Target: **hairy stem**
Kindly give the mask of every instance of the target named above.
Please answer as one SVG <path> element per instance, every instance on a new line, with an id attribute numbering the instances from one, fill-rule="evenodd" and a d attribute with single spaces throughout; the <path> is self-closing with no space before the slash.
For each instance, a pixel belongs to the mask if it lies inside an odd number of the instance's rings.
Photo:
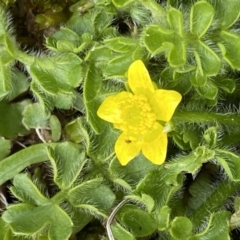
<path id="1" fill-rule="evenodd" d="M 224 114 L 209 112 L 186 111 L 185 111 L 179 111 L 174 114 L 173 121 L 176 125 L 180 123 L 218 123 L 229 126 L 233 126 L 239 127 L 240 125 L 240 115 L 238 114 Z"/>

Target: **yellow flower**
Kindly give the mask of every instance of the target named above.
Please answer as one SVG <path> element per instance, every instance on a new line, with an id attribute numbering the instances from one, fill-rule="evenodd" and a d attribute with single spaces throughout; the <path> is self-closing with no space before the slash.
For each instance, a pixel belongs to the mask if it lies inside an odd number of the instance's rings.
<path id="1" fill-rule="evenodd" d="M 115 144 L 115 149 L 116 155 L 122 165 L 125 165 L 142 151 L 143 155 L 148 159 L 155 164 L 161 164 L 165 161 L 167 149 L 167 134 L 164 130 L 163 124 L 170 121 L 176 108 L 180 102 L 182 97 L 178 92 L 170 90 L 155 89 L 148 72 L 141 60 L 137 60 L 131 64 L 128 70 L 128 84 L 132 92 L 133 93 L 124 91 L 106 98 L 99 108 L 97 113 L 99 117 L 113 124 L 115 128 L 122 130 L 122 132 Z"/>

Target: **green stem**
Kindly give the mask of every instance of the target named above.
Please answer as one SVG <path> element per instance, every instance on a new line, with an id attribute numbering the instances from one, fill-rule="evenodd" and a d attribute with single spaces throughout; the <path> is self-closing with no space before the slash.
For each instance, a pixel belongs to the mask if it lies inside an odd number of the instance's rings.
<path id="1" fill-rule="evenodd" d="M 173 118 L 172 120 L 176 125 L 180 123 L 219 123 L 223 125 L 226 125 L 234 127 L 239 127 L 240 125 L 240 115 L 238 114 L 227 114 L 217 113 L 207 112 L 187 111 L 180 111 L 175 113 Z"/>
<path id="2" fill-rule="evenodd" d="M 164 25 L 168 24 L 167 23 L 166 18 L 167 20 L 167 13 L 165 9 L 159 4 L 154 0 L 144 0 L 140 1 L 143 6 L 150 11 L 154 20 L 155 21 L 160 23 Z"/>
<path id="3" fill-rule="evenodd" d="M 51 201 L 55 203 L 55 204 L 59 204 L 66 199 L 67 195 L 67 191 L 65 190 L 61 190 L 61 191 L 54 195 L 51 199 Z"/>
<path id="4" fill-rule="evenodd" d="M 203 204 L 191 214 L 188 215 L 189 218 L 191 218 L 192 222 L 195 227 L 199 227 L 206 219 L 207 215 L 208 217 L 212 213 L 220 210 L 229 197 L 230 197 L 238 190 L 240 186 L 240 182 L 230 182 L 228 179 L 223 181 L 213 193 L 209 197 L 205 202 L 204 204 Z"/>
<path id="5" fill-rule="evenodd" d="M 33 164 L 43 162 L 47 160 L 48 160 L 48 156 L 46 147 L 50 145 L 54 145 L 54 143 L 46 144 L 42 143 L 44 144 L 38 144 L 24 149 L 8 157 L 1 161 L 0 162 L 0 185 L 1 185 L 5 182 L 11 179 L 17 174 L 27 167 Z"/>
<path id="6" fill-rule="evenodd" d="M 17 60 L 25 65 L 29 66 L 33 64 L 35 60 L 35 57 L 30 55 L 31 54 L 27 54 L 17 49 L 16 51 L 15 49 L 15 56 Z"/>

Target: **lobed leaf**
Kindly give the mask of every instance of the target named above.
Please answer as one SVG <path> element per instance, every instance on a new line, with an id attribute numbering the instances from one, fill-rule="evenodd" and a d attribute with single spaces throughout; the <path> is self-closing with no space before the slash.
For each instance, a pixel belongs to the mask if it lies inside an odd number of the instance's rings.
<path id="1" fill-rule="evenodd" d="M 155 55 L 170 49 L 172 48 L 172 40 L 174 35 L 174 31 L 166 28 L 164 28 L 158 25 L 149 25 L 146 30 L 143 36 L 143 40 L 144 44 L 149 52 L 154 55 Z"/>
<path id="2" fill-rule="evenodd" d="M 240 36 L 236 34 L 231 33 L 226 31 L 222 31 L 220 35 L 220 36 L 222 40 L 218 45 L 222 53 L 223 57 L 233 69 L 240 69 L 240 63 L 239 59 L 240 53 Z"/>
<path id="3" fill-rule="evenodd" d="M 205 84 L 204 86 L 196 87 L 195 88 L 199 95 L 210 100 L 213 100 L 217 98 L 218 92 L 218 87 L 212 82 L 208 79 Z"/>
<path id="4" fill-rule="evenodd" d="M 215 12 L 215 11 L 212 5 L 205 1 L 199 1 L 193 5 L 191 9 L 190 18 L 190 32 L 200 38 L 206 33 L 212 23 Z"/>
<path id="5" fill-rule="evenodd" d="M 86 162 L 85 153 L 84 149 L 78 145 L 74 144 L 70 142 L 62 142 L 64 143 L 59 143 L 54 146 L 54 149 L 50 148 L 48 148 L 48 152 L 49 158 L 53 166 L 54 174 L 54 181 L 62 190 L 70 188 L 70 187 L 74 182 L 78 176 Z"/>
<path id="6" fill-rule="evenodd" d="M 22 114 L 24 110 L 24 108 L 30 104 L 32 102 L 29 100 L 24 100 L 20 102 L 12 103 L 7 102 L 6 100 L 2 100 L 0 103 L 0 117 L 1 115 L 0 122 L 0 135 L 6 138 L 11 138 L 9 139 L 15 138 L 19 135 L 26 135 L 29 131 L 23 126 L 22 121 Z"/>
<path id="7" fill-rule="evenodd" d="M 121 209 L 120 213 L 120 217 L 121 221 L 124 225 L 128 227 L 135 237 L 143 237 L 148 236 L 157 230 L 157 223 L 153 217 L 148 213 L 135 207 L 130 208 L 126 208 L 125 206 Z"/>
<path id="8" fill-rule="evenodd" d="M 31 104 L 28 104 L 30 105 L 26 106 L 22 114 L 23 116 L 22 124 L 23 122 L 23 124 L 28 130 L 32 128 L 44 128 L 48 126 L 49 118 L 50 116 L 44 112 L 44 111 L 39 103 L 35 103 Z M 36 114 L 37 113 L 39 114 Z"/>
<path id="9" fill-rule="evenodd" d="M 32 181 L 27 174 L 17 174 L 13 179 L 13 186 L 10 187 L 11 192 L 13 193 L 15 197 L 16 197 L 23 202 L 26 203 L 33 205 L 38 205 L 36 206 L 43 205 L 49 203 L 49 199 L 48 199 L 43 195 Z"/>
<path id="10" fill-rule="evenodd" d="M 197 50 L 201 61 L 201 65 L 204 73 L 205 74 L 208 76 L 214 76 L 218 74 L 220 70 L 221 66 L 221 60 L 215 52 L 209 47 L 201 41 L 198 41 L 198 43 L 196 49 Z"/>
<path id="11" fill-rule="evenodd" d="M 226 1 L 222 0 L 217 1 L 213 0 L 208 0 L 214 7 L 217 13 L 218 20 L 220 24 L 222 29 L 227 29 L 231 27 L 239 19 L 240 11 L 240 2 L 237 0 Z"/>
<path id="12" fill-rule="evenodd" d="M 113 204 L 115 200 L 115 195 L 109 187 L 102 184 L 101 185 L 102 179 L 98 178 L 83 182 L 83 183 L 71 189 L 68 194 L 67 198 L 71 204 L 75 207 L 86 209 L 95 213 L 98 215 L 105 216 L 104 214 L 108 211 L 109 211 Z"/>
<path id="13" fill-rule="evenodd" d="M 167 206 L 163 206 L 159 211 L 158 216 L 157 214 L 158 222 L 158 228 L 161 232 L 162 231 L 168 228 L 169 226 L 170 219 L 170 215 L 171 209 Z"/>
<path id="14" fill-rule="evenodd" d="M 178 10 L 174 8 L 171 8 L 168 12 L 167 18 L 168 16 L 168 21 L 172 29 L 173 29 L 182 37 L 184 37 L 183 20 L 183 16 L 182 12 L 181 12 Z"/>
<path id="15" fill-rule="evenodd" d="M 171 223 L 170 233 L 173 238 L 174 236 L 174 239 L 188 239 L 187 237 L 191 235 L 192 230 L 193 226 L 192 227 L 192 222 L 186 217 L 178 216 L 180 217 L 175 217 Z"/>
<path id="16" fill-rule="evenodd" d="M 41 206 L 35 207 L 28 204 L 20 204 L 9 206 L 2 216 L 3 220 L 9 224 L 13 232 L 13 233 L 28 236 L 35 234 L 38 232 L 43 230 L 48 227 L 49 228 L 48 233 L 48 240 L 68 240 L 72 232 L 72 222 L 68 215 L 57 205 L 49 203 Z"/>

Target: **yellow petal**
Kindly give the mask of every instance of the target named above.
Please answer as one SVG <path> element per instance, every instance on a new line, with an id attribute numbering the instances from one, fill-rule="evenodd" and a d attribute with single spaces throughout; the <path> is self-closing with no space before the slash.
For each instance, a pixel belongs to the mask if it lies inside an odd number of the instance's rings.
<path id="1" fill-rule="evenodd" d="M 161 125 L 157 122 L 155 122 L 153 127 L 144 135 L 144 142 L 149 143 L 153 141 L 159 137 L 163 131 L 163 126 Z"/>
<path id="2" fill-rule="evenodd" d="M 175 110 L 180 102 L 182 98 L 181 94 L 175 91 L 169 90 L 164 90 L 160 89 L 155 91 L 153 96 L 151 100 L 150 99 L 150 104 L 153 110 L 156 115 L 157 119 L 162 121 L 169 122 L 173 115 Z"/>
<path id="3" fill-rule="evenodd" d="M 167 148 L 168 139 L 167 138 L 167 134 L 165 133 L 161 133 L 159 137 L 157 139 L 150 143 L 144 143 L 142 147 L 142 152 L 145 157 L 153 163 L 159 165 L 163 163 L 164 162 L 166 158 Z"/>
<path id="4" fill-rule="evenodd" d="M 142 143 L 140 142 L 132 142 L 130 141 L 125 133 L 122 133 L 117 140 L 115 144 L 115 151 L 118 159 L 123 166 L 127 165 L 128 162 L 138 155 L 138 154 L 141 150 Z"/>
<path id="5" fill-rule="evenodd" d="M 149 100 L 151 96 L 155 90 L 152 82 L 148 72 L 145 66 L 141 60 L 137 60 L 131 64 L 128 70 L 128 84 L 130 88 L 134 94 L 142 94 L 149 98 Z"/>
<path id="6" fill-rule="evenodd" d="M 132 97 L 132 94 L 128 92 L 124 91 L 117 94 L 107 97 L 100 106 L 97 112 L 97 114 L 98 116 L 106 121 L 114 123 L 118 123 L 121 122 L 120 116 L 121 114 L 121 108 L 120 110 L 119 105 L 122 101 L 123 102 Z"/>

